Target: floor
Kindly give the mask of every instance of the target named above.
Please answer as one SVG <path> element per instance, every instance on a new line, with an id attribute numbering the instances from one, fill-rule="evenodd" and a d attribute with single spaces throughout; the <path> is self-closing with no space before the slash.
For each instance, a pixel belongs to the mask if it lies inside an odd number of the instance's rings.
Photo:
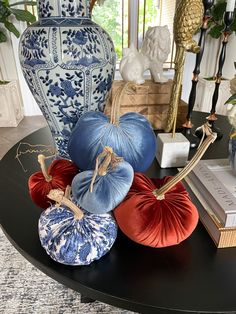
<path id="1" fill-rule="evenodd" d="M 45 126 L 46 126 L 46 122 L 43 116 L 33 116 L 31 117 L 26 117 L 22 120 L 18 126 L 19 127 L 8 127 L 0 128 L 0 161 L 2 158 L 10 148 L 20 140 L 31 133 Z"/>
<path id="2" fill-rule="evenodd" d="M 37 269 L 24 258 L 10 243 L 6 238 L 0 228 L 0 307 L 0 313 L 3 314 L 84 314 L 134 314 L 136 313 L 120 309 L 98 301 L 90 303 L 82 303 L 80 294 L 77 292 L 70 289 L 55 281 Z"/>

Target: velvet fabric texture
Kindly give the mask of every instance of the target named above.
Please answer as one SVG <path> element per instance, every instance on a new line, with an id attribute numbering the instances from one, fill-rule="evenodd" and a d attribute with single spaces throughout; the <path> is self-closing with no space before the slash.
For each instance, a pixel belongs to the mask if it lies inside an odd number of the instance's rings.
<path id="1" fill-rule="evenodd" d="M 88 212 L 96 214 L 100 214 L 108 212 L 112 210 L 124 199 L 128 192 L 131 186 L 133 181 L 134 173 L 133 169 L 126 161 L 121 161 L 114 166 L 110 165 L 108 169 L 106 174 L 102 176 L 97 175 L 95 181 L 93 185 L 93 190 L 94 191 L 90 192 L 90 187 L 94 172 L 90 170 L 82 172 L 76 175 L 72 182 L 72 192 L 74 197 L 80 206 L 84 208 Z"/>
<path id="2" fill-rule="evenodd" d="M 28 184 L 29 192 L 30 196 L 34 203 L 40 207 L 40 208 L 45 209 L 49 207 L 52 201 L 47 198 L 48 193 L 53 189 L 60 189 L 65 191 L 67 185 L 71 185 L 72 180 L 79 171 L 76 165 L 72 162 L 68 160 L 62 159 L 54 160 L 51 164 L 48 169 L 48 174 L 52 176 L 51 181 L 47 182 L 42 172 L 40 171 L 33 174 L 29 177 Z"/>
<path id="3" fill-rule="evenodd" d="M 76 219 L 73 212 L 65 206 L 52 206 L 42 213 L 40 217 L 38 227 L 41 244 L 51 258 L 60 263 L 73 266 L 80 265 L 88 265 L 94 261 L 99 259 L 109 251 L 115 242 L 117 235 L 117 225 L 114 218 L 111 214 L 95 215 L 85 212 L 84 217 L 80 220 Z"/>
<path id="4" fill-rule="evenodd" d="M 81 170 L 89 170 L 94 169 L 96 157 L 102 152 L 105 146 L 109 146 L 113 148 L 114 152 L 119 156 L 123 157 L 132 166 L 135 171 L 143 172 L 149 167 L 155 158 L 156 150 L 156 137 L 148 120 L 143 116 L 137 113 L 128 113 L 120 117 L 118 125 L 111 124 L 107 116 L 100 112 L 87 112 L 80 118 L 71 135 L 68 146 L 68 151 L 71 158 Z"/>
<path id="5" fill-rule="evenodd" d="M 195 228 L 198 222 L 198 212 L 181 182 L 177 183 L 174 187 L 165 194 L 165 199 L 159 201 L 153 193 L 153 191 L 163 186 L 172 177 L 165 177 L 162 179 L 150 179 L 144 175 L 138 173 L 135 174 L 133 183 L 129 193 L 125 199 L 114 211 L 114 215 L 121 230 L 132 240 L 143 245 L 158 248 L 170 246 L 178 244 L 191 235 Z"/>

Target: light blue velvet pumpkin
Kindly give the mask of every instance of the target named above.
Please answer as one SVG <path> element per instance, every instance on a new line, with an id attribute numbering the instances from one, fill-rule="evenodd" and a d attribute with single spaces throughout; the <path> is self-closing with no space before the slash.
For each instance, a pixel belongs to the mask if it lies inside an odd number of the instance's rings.
<path id="1" fill-rule="evenodd" d="M 106 115 L 100 112 L 87 112 L 80 118 L 71 135 L 68 146 L 68 152 L 71 158 L 80 169 L 85 170 L 90 170 L 94 168 L 94 162 L 96 158 L 102 151 L 105 146 L 111 146 L 116 154 L 123 157 L 133 168 L 137 172 L 142 172 L 146 171 L 153 161 L 157 150 L 156 143 L 156 137 L 148 120 L 143 115 L 133 112 L 127 113 L 120 117 L 119 116 L 117 107 L 115 103 L 111 106 L 116 108 L 110 120 Z M 121 102 L 119 95 L 113 101 Z"/>
<path id="2" fill-rule="evenodd" d="M 117 225 L 112 215 L 110 214 L 96 215 L 83 211 L 83 217 L 78 218 L 67 206 L 61 205 L 59 207 L 54 205 L 49 208 L 41 214 L 38 225 L 39 235 L 42 247 L 46 250 L 47 254 L 54 260 L 60 263 L 73 266 L 80 265 L 88 265 L 94 261 L 99 259 L 109 251 L 115 242 L 117 235 Z"/>
<path id="3" fill-rule="evenodd" d="M 80 206 L 90 213 L 101 214 L 109 212 L 122 202 L 129 191 L 133 181 L 134 175 L 133 168 L 124 160 L 114 155 L 111 148 L 106 147 L 100 156 L 106 152 L 106 158 L 101 163 L 95 171 L 96 173 L 94 177 L 94 170 L 89 170 L 82 172 L 75 176 L 72 182 L 72 192 L 74 197 Z M 104 163 L 106 168 L 104 172 Z M 91 187 L 91 182 L 92 184 L 92 190 Z"/>

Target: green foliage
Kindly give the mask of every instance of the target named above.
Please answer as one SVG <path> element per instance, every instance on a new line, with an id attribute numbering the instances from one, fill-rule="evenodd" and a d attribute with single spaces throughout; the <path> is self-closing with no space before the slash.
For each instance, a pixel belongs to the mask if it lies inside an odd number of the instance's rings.
<path id="1" fill-rule="evenodd" d="M 146 0 L 145 4 L 146 4 L 145 24 L 145 29 L 147 30 L 149 26 L 156 26 L 157 24 L 157 1 L 150 0 Z M 139 15 L 139 28 L 141 25 L 141 30 L 143 27 L 143 19 L 144 5 L 144 1 L 140 1 L 140 3 L 139 8 L 140 6 Z"/>
<path id="2" fill-rule="evenodd" d="M 214 6 L 213 5 L 212 13 L 213 19 L 216 21 L 221 21 L 223 18 L 224 13 L 226 9 L 226 1 L 224 0 L 218 0 Z"/>
<path id="3" fill-rule="evenodd" d="M 226 0 L 218 0 L 215 5 L 214 4 L 211 14 L 212 12 L 212 18 L 209 24 L 209 35 L 214 38 L 216 38 L 216 39 L 220 37 L 224 28 L 224 13 L 226 9 Z M 234 18 L 234 20 L 230 27 L 232 31 L 236 32 L 236 18 Z M 236 14 L 236 9 L 235 12 Z"/>
<path id="4" fill-rule="evenodd" d="M 138 29 L 139 33 L 138 40 L 138 47 L 140 48 L 142 43 L 143 35 L 146 35 L 142 33 L 145 29 L 145 33 L 148 29 L 148 27 L 150 27 L 158 25 L 158 18 L 159 16 L 157 6 L 157 1 L 149 0 L 145 0 L 147 1 L 139 1 L 139 22 Z M 145 22 L 144 20 L 144 10 L 146 14 L 145 15 Z M 145 10 L 144 9 L 144 5 L 146 5 Z M 143 25 L 143 23 L 144 21 L 145 23 L 145 25 Z"/>
<path id="5" fill-rule="evenodd" d="M 122 58 L 122 0 L 106 0 L 102 6 L 96 5 L 93 10 L 93 20 L 104 28 L 108 33 L 111 37 L 114 43 L 116 52 L 118 59 Z M 157 25 L 157 13 L 155 1 L 151 0 L 146 0 L 146 5 L 145 28 L 147 31 L 148 26 L 152 26 Z M 123 46 L 128 48 L 128 0 L 124 0 L 124 31 Z M 139 23 L 138 27 L 139 33 L 138 40 L 143 32 L 143 19 L 144 5 L 144 1 L 140 1 L 139 14 Z"/>
<path id="6" fill-rule="evenodd" d="M 229 104 L 236 105 L 236 94 L 233 95 L 227 100 L 225 104 Z"/>
<path id="7" fill-rule="evenodd" d="M 5 42 L 7 39 L 6 35 L 4 34 L 5 33 L 0 30 L 0 43 L 3 42 Z"/>
<path id="8" fill-rule="evenodd" d="M 9 81 L 1 81 L 0 79 L 0 85 L 5 85 L 9 83 Z"/>
<path id="9" fill-rule="evenodd" d="M 21 1 L 11 4 L 10 5 L 9 0 L 0 0 L 0 43 L 5 42 L 7 41 L 7 37 L 5 33 L 5 29 L 11 32 L 18 38 L 20 35 L 20 33 L 10 19 L 14 16 L 18 21 L 24 21 L 28 23 L 32 23 L 36 20 L 35 16 L 28 11 L 26 10 L 19 9 L 15 9 L 14 6 L 25 4 L 23 5 L 34 5 L 37 3 L 34 1 Z"/>
<path id="10" fill-rule="evenodd" d="M 93 10 L 93 15 L 92 17 L 95 22 L 103 27 L 111 37 L 113 41 L 115 46 L 116 52 L 118 58 L 121 58 L 122 54 L 122 24 L 121 11 L 122 13 L 121 6 L 121 1 L 119 0 L 108 0 L 110 1 L 105 1 L 104 5 L 100 6 L 96 5 Z"/>

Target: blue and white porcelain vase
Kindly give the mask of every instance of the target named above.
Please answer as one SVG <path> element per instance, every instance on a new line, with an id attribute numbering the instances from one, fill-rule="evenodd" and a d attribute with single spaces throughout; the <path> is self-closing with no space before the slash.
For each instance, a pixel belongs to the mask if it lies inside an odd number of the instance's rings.
<path id="1" fill-rule="evenodd" d="M 112 83 L 115 70 L 116 57 L 113 43 L 108 34 L 99 26 L 91 21 L 90 12 L 90 0 L 38 0 L 38 11 L 39 21 L 26 29 L 21 38 L 19 49 L 20 61 L 24 76 L 34 97 L 49 125 L 59 156 L 65 158 L 69 158 L 67 151 L 67 143 L 71 132 L 80 116 L 87 111 L 103 111 Z"/>

